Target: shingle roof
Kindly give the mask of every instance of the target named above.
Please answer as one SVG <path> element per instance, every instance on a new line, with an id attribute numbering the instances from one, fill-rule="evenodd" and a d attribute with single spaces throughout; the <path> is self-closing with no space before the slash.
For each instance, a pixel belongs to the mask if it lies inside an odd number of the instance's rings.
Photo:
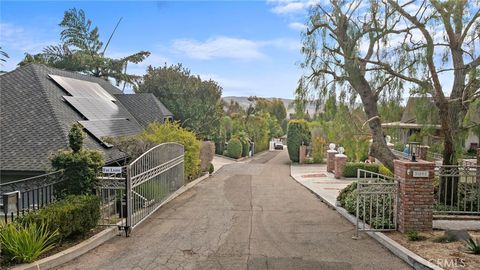
<path id="1" fill-rule="evenodd" d="M 173 117 L 173 114 L 151 93 L 140 93 L 138 94 L 120 94 L 114 95 L 127 109 L 136 119 L 143 127 L 147 127 L 149 123 L 156 121 L 163 124 L 164 118 Z"/>
<path id="2" fill-rule="evenodd" d="M 433 102 L 433 99 L 430 97 L 409 97 L 407 104 L 401 118 L 400 123 L 415 123 L 420 124 L 417 118 L 418 114 L 425 114 L 423 121 L 424 121 L 430 124 L 439 124 L 438 114 L 438 110 Z"/>
<path id="3" fill-rule="evenodd" d="M 123 93 L 106 80 L 77 73 L 60 70 L 37 64 L 29 64 L 1 76 L 0 77 L 0 171 L 47 171 L 50 166 L 48 159 L 50 154 L 60 149 L 68 148 L 68 132 L 72 124 L 78 121 L 85 120 L 83 116 L 71 107 L 63 98 L 67 93 L 48 76 L 49 74 L 78 79 L 97 83 L 114 97 Z M 123 158 L 124 154 L 114 148 L 104 148 L 99 141 L 89 135 L 84 142 L 85 147 L 104 151 L 106 162 L 110 162 Z M 129 119 L 136 119 L 127 111 Z M 118 106 L 124 107 L 120 102 Z"/>

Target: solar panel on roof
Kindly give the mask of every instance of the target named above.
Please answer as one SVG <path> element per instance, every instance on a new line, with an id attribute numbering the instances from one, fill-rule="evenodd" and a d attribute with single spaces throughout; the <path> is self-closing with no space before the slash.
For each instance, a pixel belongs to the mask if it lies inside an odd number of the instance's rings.
<path id="1" fill-rule="evenodd" d="M 116 104 L 110 101 L 102 100 L 104 99 L 82 97 L 70 96 L 64 96 L 65 100 L 69 103 L 85 117 L 90 120 L 99 119 L 127 118 L 130 116 L 124 109 L 120 107 Z"/>
<path id="2" fill-rule="evenodd" d="M 97 98 L 101 98 L 110 101 L 116 101 L 116 99 L 111 95 L 97 83 L 65 77 L 54 75 L 49 74 L 50 77 L 57 83 L 66 91 L 73 96 L 80 97 Z"/>
<path id="3" fill-rule="evenodd" d="M 110 119 L 106 120 L 100 120 L 82 121 L 78 121 L 85 129 L 99 140 L 103 142 L 107 146 L 112 147 L 109 144 L 104 142 L 103 139 L 105 137 L 109 137 L 130 136 L 138 134 L 141 130 L 141 128 L 136 122 L 125 119 Z"/>

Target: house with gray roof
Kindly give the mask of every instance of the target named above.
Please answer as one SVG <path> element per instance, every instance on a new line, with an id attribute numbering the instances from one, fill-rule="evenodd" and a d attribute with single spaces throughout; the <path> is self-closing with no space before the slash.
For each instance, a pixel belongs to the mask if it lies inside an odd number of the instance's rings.
<path id="1" fill-rule="evenodd" d="M 84 147 L 99 150 L 103 152 L 107 164 L 113 164 L 124 159 L 124 154 L 114 147 L 103 141 L 101 138 L 134 135 L 139 133 L 151 122 L 163 122 L 173 118 L 173 114 L 152 94 L 125 94 L 106 80 L 73 72 L 61 70 L 37 64 L 28 64 L 0 76 L 0 182 L 32 176 L 44 173 L 50 169 L 49 156 L 60 149 L 68 149 L 68 133 L 72 125 L 77 122 L 81 124 L 88 135 L 84 142 Z"/>

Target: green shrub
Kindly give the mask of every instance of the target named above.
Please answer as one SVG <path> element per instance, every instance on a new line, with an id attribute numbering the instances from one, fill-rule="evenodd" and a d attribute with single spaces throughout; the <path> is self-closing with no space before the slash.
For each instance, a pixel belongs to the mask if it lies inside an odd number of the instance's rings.
<path id="1" fill-rule="evenodd" d="M 209 174 L 212 174 L 213 173 L 215 169 L 213 164 L 211 163 L 210 162 L 209 170 Z"/>
<path id="2" fill-rule="evenodd" d="M 352 162 L 347 162 L 343 174 L 344 177 L 357 177 L 357 170 L 360 169 L 376 173 L 379 173 L 379 164 L 370 163 Z"/>
<path id="3" fill-rule="evenodd" d="M 60 198 L 70 194 L 78 195 L 83 194 L 92 194 L 97 184 L 97 173 L 104 164 L 104 161 L 102 153 L 96 150 L 82 149 L 83 140 L 85 136 L 80 124 L 74 124 L 69 133 L 70 150 L 61 150 L 50 157 L 53 170 L 64 170 L 63 177 L 65 180 L 56 185 L 56 196 Z"/>
<path id="4" fill-rule="evenodd" d="M 360 203 L 359 208 L 361 219 L 364 215 L 365 222 L 374 228 L 383 229 L 387 229 L 394 228 L 393 215 L 389 215 L 388 213 L 390 209 L 389 208 L 393 203 L 386 198 L 382 196 L 372 202 L 373 201 L 368 200 Z M 354 182 L 341 190 L 337 198 L 341 205 L 346 210 L 351 214 L 356 215 L 357 207 L 357 184 L 358 183 Z"/>
<path id="5" fill-rule="evenodd" d="M 480 254 L 480 241 L 477 239 L 475 240 L 471 238 L 469 238 L 466 242 L 466 246 L 469 251 L 473 254 Z"/>
<path id="6" fill-rule="evenodd" d="M 380 174 L 390 177 L 394 177 L 394 173 L 391 172 L 387 167 L 382 164 L 380 164 L 378 170 Z"/>
<path id="7" fill-rule="evenodd" d="M 249 141 L 247 140 L 243 140 L 241 141 L 242 145 L 242 156 L 245 157 L 249 155 L 250 145 Z"/>
<path id="8" fill-rule="evenodd" d="M 26 226 L 33 223 L 36 224 L 49 224 L 49 229 L 52 231 L 58 231 L 60 239 L 72 238 L 79 235 L 83 235 L 95 227 L 100 219 L 100 200 L 97 196 L 91 195 L 69 195 L 63 199 L 53 203 L 37 211 L 28 213 L 23 216 L 18 218 L 18 222 Z"/>
<path id="9" fill-rule="evenodd" d="M 58 234 L 58 230 L 49 230 L 48 226 L 44 223 L 31 223 L 23 225 L 16 223 L 12 223 L 5 226 L 0 232 L 0 243 L 2 250 L 2 254 L 6 257 L 8 261 L 14 261 L 20 263 L 29 263 L 34 261 L 42 254 L 54 248 Z"/>
<path id="10" fill-rule="evenodd" d="M 227 156 L 233 158 L 237 159 L 241 157 L 242 153 L 242 144 L 239 139 L 235 138 L 232 138 L 228 143 L 226 152 Z"/>
<path id="11" fill-rule="evenodd" d="M 344 208 L 346 198 L 348 194 L 349 194 L 352 192 L 357 189 L 357 182 L 352 182 L 352 183 L 348 185 L 348 186 L 343 189 L 342 189 L 337 197 L 337 201 L 339 201 Z"/>
<path id="12" fill-rule="evenodd" d="M 306 145 L 310 145 L 311 135 L 307 122 L 304 120 L 290 120 L 288 125 L 287 138 L 287 146 L 290 159 L 293 162 L 299 162 L 299 149 L 302 144 Z"/>
<path id="13" fill-rule="evenodd" d="M 186 180 L 191 180 L 197 177 L 200 171 L 200 141 L 196 139 L 195 134 L 181 127 L 179 123 L 166 122 L 162 124 L 156 123 L 151 123 L 140 137 L 146 140 L 158 144 L 171 142 L 175 142 L 183 145 L 185 150 L 184 158 L 185 174 Z"/>
<path id="14" fill-rule="evenodd" d="M 425 239 L 425 237 L 421 235 L 420 234 L 418 231 L 415 230 L 411 230 L 406 232 L 406 235 L 409 241 L 420 241 Z"/>

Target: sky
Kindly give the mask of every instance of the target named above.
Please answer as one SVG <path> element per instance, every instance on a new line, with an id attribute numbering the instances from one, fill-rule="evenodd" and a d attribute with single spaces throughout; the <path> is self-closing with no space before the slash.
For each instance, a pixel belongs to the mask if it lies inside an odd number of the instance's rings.
<path id="1" fill-rule="evenodd" d="M 289 1 L 279 0 L 255 1 L 117 1 L 0 1 L 0 47 L 11 56 L 0 69 L 8 71 L 15 69 L 17 63 L 23 59 L 25 53 L 38 53 L 46 46 L 60 43 L 59 37 L 61 29 L 58 25 L 62 18 L 64 11 L 72 8 L 83 9 L 90 20 L 99 28 L 101 40 L 106 41 L 120 18 L 123 18 L 105 55 L 112 57 L 121 57 L 142 50 L 150 51 L 152 55 L 139 65 L 129 65 L 129 72 L 140 75 L 145 73 L 147 65 L 160 66 L 181 63 L 195 74 L 199 74 L 204 79 L 215 79 L 223 88 L 223 95 L 293 98 L 295 88 L 302 73 L 298 63 L 302 60 L 301 49 L 301 31 L 307 18 L 307 10 L 312 1 L 300 0 Z"/>

